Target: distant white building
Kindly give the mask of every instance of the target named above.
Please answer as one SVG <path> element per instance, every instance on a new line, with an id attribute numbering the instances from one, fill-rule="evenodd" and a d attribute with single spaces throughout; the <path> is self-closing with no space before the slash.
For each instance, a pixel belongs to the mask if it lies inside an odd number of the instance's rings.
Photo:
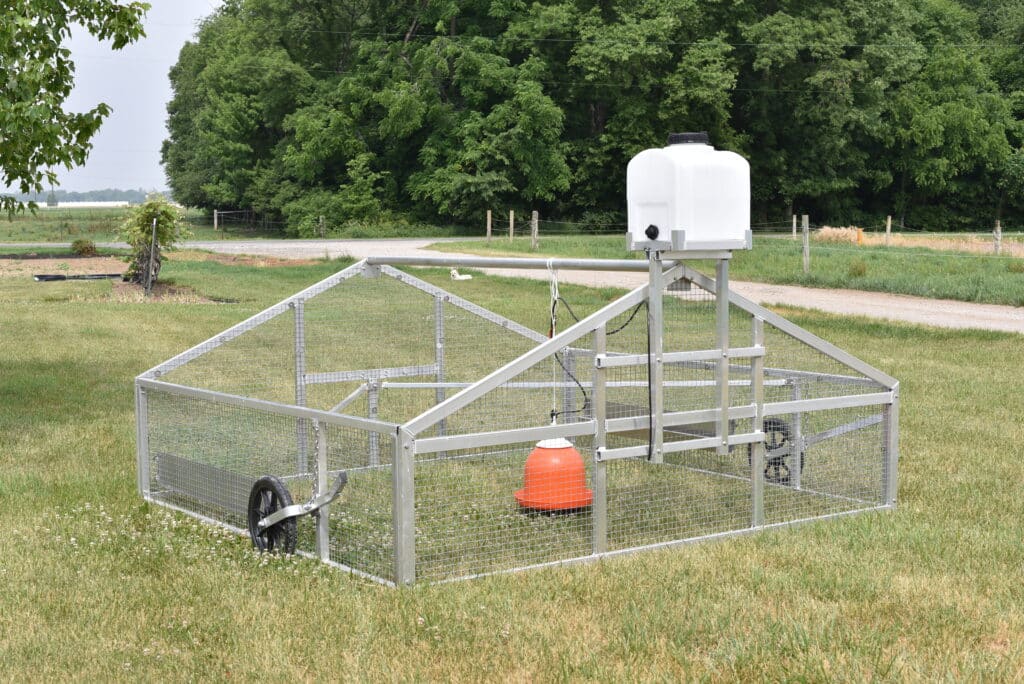
<path id="1" fill-rule="evenodd" d="M 119 208 L 131 206 L 131 203 L 127 201 L 61 201 L 52 206 L 48 204 L 39 208 L 45 209 L 60 208 L 60 209 L 77 208 Z"/>

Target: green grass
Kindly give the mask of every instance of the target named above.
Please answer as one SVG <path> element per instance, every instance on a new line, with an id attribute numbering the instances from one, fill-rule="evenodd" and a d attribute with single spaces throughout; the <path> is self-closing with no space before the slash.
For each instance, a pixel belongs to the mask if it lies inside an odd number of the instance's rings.
<path id="1" fill-rule="evenodd" d="M 0 293 L 4 314 L 0 334 L 0 498 L 6 525 L 0 546 L 0 678 L 15 680 L 252 680 L 643 680 L 1017 680 L 1024 676 L 1024 600 L 1019 577 L 1024 558 L 1019 525 L 1024 516 L 1020 372 L 1024 351 L 1018 335 L 924 329 L 800 312 L 786 312 L 798 323 L 902 380 L 900 504 L 894 513 L 870 514 L 746 537 L 586 564 L 399 591 L 382 588 L 305 559 L 257 557 L 246 540 L 140 501 L 135 491 L 133 376 L 339 268 L 337 263 L 275 269 L 171 261 L 165 275 L 206 295 L 238 300 L 235 304 L 117 304 L 85 286 L 64 301 L 44 301 L 35 283 L 5 284 Z M 544 324 L 547 284 L 476 277 L 458 292 L 510 316 Z M 569 298 L 591 297 L 595 306 L 608 294 L 577 290 Z"/>
<path id="2" fill-rule="evenodd" d="M 1016 306 L 1024 306 L 1024 272 L 1020 259 L 916 248 L 892 247 L 861 247 L 812 243 L 810 272 L 805 275 L 802 269 L 802 243 L 787 238 L 756 236 L 753 250 L 734 251 L 729 274 L 733 279 L 826 288 L 844 288 Z M 432 250 L 488 255 L 545 256 L 583 258 L 638 258 L 643 255 L 626 251 L 624 236 L 555 236 L 542 239 L 538 252 L 531 251 L 529 238 L 494 238 L 489 245 L 483 241 L 437 243 Z M 694 262 L 703 272 L 714 273 L 711 262 Z"/>

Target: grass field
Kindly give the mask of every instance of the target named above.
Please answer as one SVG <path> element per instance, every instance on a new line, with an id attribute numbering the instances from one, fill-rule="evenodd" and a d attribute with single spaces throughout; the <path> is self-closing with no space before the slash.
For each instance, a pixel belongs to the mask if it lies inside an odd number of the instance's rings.
<path id="1" fill-rule="evenodd" d="M 27 212 L 10 220 L 0 218 L 0 242 L 71 242 L 77 239 L 87 239 L 96 242 L 112 242 L 120 240 L 120 226 L 130 209 L 124 208 L 76 208 L 65 208 L 40 209 L 34 214 Z M 187 210 L 184 216 L 193 240 L 252 239 L 271 236 L 264 231 L 242 227 L 234 223 L 226 223 L 223 230 L 214 231 L 211 219 L 197 210 Z"/>
<path id="2" fill-rule="evenodd" d="M 120 225 L 129 210 L 125 208 L 58 208 L 40 209 L 34 214 L 27 212 L 10 220 L 0 219 L 0 242 L 70 242 L 81 237 L 96 242 L 120 241 Z M 281 222 L 254 225 L 232 212 L 220 216 L 218 230 L 214 230 L 212 216 L 195 209 L 187 209 L 183 217 L 194 240 L 245 240 L 288 237 L 282 232 L 285 225 Z M 371 238 L 434 237 L 466 235 L 468 228 L 451 225 L 443 226 L 385 219 L 372 223 L 351 222 L 339 227 L 334 227 L 323 237 L 348 239 Z"/>
<path id="3" fill-rule="evenodd" d="M 756 235 L 753 250 L 738 250 L 733 253 L 729 274 L 733 279 L 828 288 L 847 288 L 1024 307 L 1024 259 L 981 255 L 973 252 L 911 247 L 864 246 L 811 243 L 811 271 L 805 275 L 802 269 L 802 243 L 785 237 Z M 432 249 L 488 255 L 543 256 L 600 258 L 636 258 L 643 255 L 626 251 L 624 236 L 542 236 L 539 251 L 531 251 L 530 238 L 494 238 L 490 244 L 480 241 L 438 243 Z M 697 262 L 697 268 L 713 274 L 712 264 Z M 944 239 L 936 236 L 937 245 Z"/>
<path id="4" fill-rule="evenodd" d="M 1019 378 L 1024 356 L 1020 335 L 934 330 L 789 311 L 795 321 L 902 380 L 899 509 L 724 541 L 576 566 L 401 590 L 382 588 L 304 559 L 255 556 L 248 541 L 142 502 L 136 493 L 132 378 L 138 373 L 340 268 L 338 261 L 277 269 L 172 259 L 161 275 L 204 296 L 238 303 L 124 303 L 109 301 L 110 283 L 1 283 L 0 494 L 6 525 L 0 546 L 0 680 L 328 680 L 332 679 L 504 681 L 571 680 L 1018 680 L 1024 677 L 1024 546 L 1021 541 L 1024 423 Z M 536 327 L 546 322 L 547 283 L 477 278 L 464 284 L 477 302 Z M 573 302 L 606 295 L 564 286 L 561 293 Z"/>

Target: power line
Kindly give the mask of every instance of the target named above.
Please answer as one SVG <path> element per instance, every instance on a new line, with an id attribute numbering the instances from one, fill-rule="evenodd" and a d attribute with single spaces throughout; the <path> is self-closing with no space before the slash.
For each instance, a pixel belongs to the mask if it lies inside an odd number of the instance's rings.
<path id="1" fill-rule="evenodd" d="M 718 45 L 736 48 L 741 47 L 763 48 L 768 47 L 795 47 L 801 49 L 839 48 L 928 49 L 943 50 L 951 48 L 978 49 L 990 49 L 1004 47 L 1024 48 L 1023 44 L 994 41 L 982 41 L 939 43 L 928 45 L 915 41 L 852 42 L 848 43 L 788 41 L 784 42 L 773 42 L 702 40 L 677 41 L 669 40 L 643 41 L 642 45 L 691 47 L 695 46 Z M 608 39 L 600 36 L 588 38 L 580 37 L 550 37 L 471 34 L 427 33 L 419 32 L 407 37 L 407 31 L 333 30 L 327 29 L 304 28 L 280 33 L 305 35 L 309 34 L 343 36 L 348 38 L 387 39 L 400 39 L 404 41 L 426 41 L 440 38 L 453 41 L 484 40 L 493 42 L 579 44 L 624 43 L 628 41 Z M 151 26 L 178 27 L 191 26 L 195 24 L 177 24 L 159 23 Z"/>

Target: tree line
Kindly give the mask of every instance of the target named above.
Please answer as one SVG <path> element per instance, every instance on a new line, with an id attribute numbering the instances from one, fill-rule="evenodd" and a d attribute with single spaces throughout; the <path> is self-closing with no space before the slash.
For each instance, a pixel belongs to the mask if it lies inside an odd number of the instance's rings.
<path id="1" fill-rule="evenodd" d="M 56 189 L 44 192 L 26 193 L 14 193 L 14 199 L 24 202 L 34 202 L 38 204 L 73 202 L 83 202 L 116 201 L 137 204 L 143 203 L 149 195 L 157 192 L 156 190 L 107 188 L 98 190 L 80 191 L 72 191 L 61 189 Z"/>
<path id="2" fill-rule="evenodd" d="M 282 220 L 291 234 L 309 235 L 353 221 L 406 220 L 476 224 L 488 208 L 535 208 L 548 217 L 605 223 L 624 220 L 625 165 L 638 150 L 663 145 L 669 131 L 707 130 L 716 147 L 738 151 L 751 161 L 754 224 L 781 222 L 800 212 L 837 224 L 874 224 L 890 213 L 898 225 L 939 230 L 978 229 L 1024 217 L 1024 58 L 1024 0 L 734 0 L 726 3 L 691 0 L 423 0 L 401 3 L 372 0 L 229 0 L 202 22 L 170 73 L 173 94 L 162 158 L 175 200 L 209 209 L 247 209 Z"/>

